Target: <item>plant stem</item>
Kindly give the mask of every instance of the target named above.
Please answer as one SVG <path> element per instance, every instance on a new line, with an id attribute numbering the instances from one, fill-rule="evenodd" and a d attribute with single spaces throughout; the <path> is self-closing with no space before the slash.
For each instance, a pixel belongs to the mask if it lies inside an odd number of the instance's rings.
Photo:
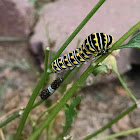
<path id="1" fill-rule="evenodd" d="M 12 37 L 0 37 L 0 42 L 27 42 L 27 39 L 26 38 Z"/>
<path id="2" fill-rule="evenodd" d="M 39 92 L 45 81 L 48 74 L 49 73 L 44 72 L 41 77 L 34 90 L 31 96 L 27 105 L 20 121 L 19 126 L 17 130 L 17 132 L 15 136 L 15 140 L 19 140 L 20 138 L 20 136 L 24 127 L 26 121 L 29 113 L 32 108 L 34 102 Z"/>
<path id="3" fill-rule="evenodd" d="M 137 108 L 137 106 L 135 103 L 133 106 L 129 108 L 124 112 L 118 115 L 116 118 L 112 120 L 107 124 L 97 131 L 93 133 L 88 136 L 87 136 L 82 140 L 88 140 L 102 132 L 108 128 L 109 128 L 115 123 L 126 115 L 132 111 L 136 108 Z"/>
<path id="4" fill-rule="evenodd" d="M 28 140 L 32 140 L 36 138 L 45 128 L 54 118 L 57 114 L 67 102 L 81 85 L 88 76 L 93 72 L 97 65 L 105 59 L 105 58 L 112 52 L 108 53 L 107 54 L 100 57 L 96 60 L 94 64 L 90 65 L 86 70 L 75 83 L 72 87 L 73 88 L 70 88 L 60 101 L 56 107 L 55 110 L 52 111 L 46 119 L 33 134 L 33 135 L 28 138 Z M 120 45 L 131 35 L 138 29 L 139 29 L 140 25 L 140 22 L 139 22 L 135 25 L 126 33 L 113 45 L 111 50 L 113 51 L 114 50 Z"/>
<path id="5" fill-rule="evenodd" d="M 0 124 L 0 128 L 4 127 L 6 125 L 17 118 L 21 116 L 19 112 L 22 110 L 20 108 L 19 110 L 12 113 L 12 116 L 11 116 L 2 122 Z M 32 109 L 36 108 L 38 106 L 44 102 L 44 100 L 41 100 L 39 101 L 33 105 Z M 72 71 L 73 70 L 69 70 L 64 76 L 63 79 L 63 83 L 64 81 L 69 75 Z M 48 110 L 44 112 L 48 112 L 56 106 L 54 105 L 58 105 L 56 103 L 54 104 L 50 107 L 47 109 Z M 22 109 L 23 112 L 25 109 Z"/>
<path id="6" fill-rule="evenodd" d="M 139 128 L 135 128 L 130 130 L 125 131 L 115 134 L 108 136 L 107 136 L 100 138 L 95 139 L 97 140 L 107 140 L 111 139 L 111 140 L 118 137 L 123 136 L 130 134 L 135 133 L 140 131 L 140 126 Z"/>
<path id="7" fill-rule="evenodd" d="M 23 111 L 23 113 L 25 109 L 19 109 L 19 110 L 12 113 L 12 116 L 11 116 L 7 119 L 1 123 L 0 124 L 0 128 L 1 128 L 6 125 L 20 116 L 21 116 L 20 111 Z M 32 108 L 33 109 L 40 105 L 43 101 L 44 100 L 40 100 L 40 101 L 34 104 Z"/>
<path id="8" fill-rule="evenodd" d="M 89 13 L 79 25 L 69 37 L 57 52 L 53 59 L 51 63 L 60 56 L 60 55 L 69 44 L 73 39 L 85 25 L 96 12 L 106 0 L 100 0 L 96 5 Z"/>
<path id="9" fill-rule="evenodd" d="M 140 21 L 131 28 L 130 29 L 127 33 L 126 33 L 116 42 L 115 43 L 113 46 L 115 46 L 110 49 L 112 50 L 116 50 L 118 46 L 120 46 L 124 41 L 125 40 L 130 36 L 136 32 L 140 27 Z"/>
<path id="10" fill-rule="evenodd" d="M 48 64 L 49 52 L 50 50 L 48 46 L 45 51 L 45 71 L 46 73 L 48 68 Z"/>
<path id="11" fill-rule="evenodd" d="M 45 63 L 44 61 L 45 65 L 45 72 L 48 72 L 48 68 L 49 60 L 49 56 L 50 48 L 48 46 L 45 50 Z M 46 79 L 42 87 L 43 88 L 45 88 L 46 85 L 48 85 L 49 79 L 49 75 L 47 75 Z"/>
<path id="12" fill-rule="evenodd" d="M 38 106 L 44 102 L 44 100 L 41 100 L 39 101 L 33 105 L 32 109 L 36 108 Z"/>
<path id="13" fill-rule="evenodd" d="M 56 103 L 55 103 L 52 105 L 47 109 L 45 109 L 47 110 L 43 112 L 38 118 L 36 122 L 37 124 L 41 118 L 47 113 L 54 109 L 58 103 L 57 101 Z"/>
<path id="14" fill-rule="evenodd" d="M 128 93 L 129 95 L 136 104 L 137 104 L 138 101 L 135 97 L 131 92 L 128 87 L 127 87 L 125 83 L 121 77 L 119 73 L 114 71 L 114 72 L 117 76 L 124 88 Z"/>
<path id="15" fill-rule="evenodd" d="M 70 74 L 74 69 L 70 70 L 69 69 L 65 75 L 64 74 L 63 81 L 70 75 Z"/>
<path id="16" fill-rule="evenodd" d="M 52 138 L 51 134 L 53 129 L 53 125 L 54 121 L 50 121 L 52 122 L 46 127 L 47 130 L 46 131 L 47 139 L 45 140 L 52 140 Z"/>
<path id="17" fill-rule="evenodd" d="M 90 65 L 86 70 L 75 83 L 63 97 L 57 105 L 56 107 L 49 115 L 45 120 L 33 134 L 28 140 L 34 140 L 46 127 L 53 119 L 61 109 L 67 102 L 72 96 L 76 91 L 78 88 L 93 71 L 95 68 L 94 66 L 94 69 L 92 65 Z"/>
<path id="18" fill-rule="evenodd" d="M 13 115 L 4 121 L 0 123 L 0 128 L 1 128 L 13 120 L 20 116 L 19 113 L 19 111 L 17 111 L 13 113 Z"/>

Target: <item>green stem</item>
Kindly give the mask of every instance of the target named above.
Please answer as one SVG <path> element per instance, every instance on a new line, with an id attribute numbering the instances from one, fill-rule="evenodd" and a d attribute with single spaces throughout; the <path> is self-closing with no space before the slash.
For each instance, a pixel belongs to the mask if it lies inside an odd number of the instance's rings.
<path id="1" fill-rule="evenodd" d="M 118 72 L 114 71 L 114 72 L 117 76 L 124 88 L 128 93 L 129 95 L 136 104 L 137 104 L 138 101 L 137 100 L 134 95 L 133 95 L 129 89 L 126 85 L 125 83 Z"/>
<path id="2" fill-rule="evenodd" d="M 44 102 L 44 100 L 41 100 L 39 101 L 33 105 L 32 109 L 36 108 L 38 106 Z"/>
<path id="3" fill-rule="evenodd" d="M 17 118 L 21 116 L 19 113 L 21 110 L 20 108 L 19 110 L 12 113 L 14 115 L 11 116 L 7 119 L 0 123 L 0 128 L 4 127 L 6 125 Z M 33 105 L 32 109 L 36 108 L 38 106 L 44 102 L 44 100 L 41 100 L 39 101 Z M 73 70 L 69 70 L 65 75 L 63 78 L 63 83 L 64 81 L 69 75 L 72 71 Z M 48 111 L 44 111 L 46 112 L 49 112 L 51 110 L 55 107 L 56 103 L 54 104 L 50 107 L 46 110 Z M 23 112 L 25 109 L 22 109 Z M 43 111 L 43 116 L 44 114 L 44 113 Z"/>
<path id="4" fill-rule="evenodd" d="M 61 109 L 67 102 L 76 91 L 78 88 L 92 72 L 94 69 L 92 65 L 90 65 L 87 69 L 75 83 L 69 91 L 65 94 L 61 100 L 57 105 L 56 107 L 49 115 L 45 120 L 33 134 L 28 140 L 32 140 L 36 138 L 46 127 L 53 119 Z"/>
<path id="5" fill-rule="evenodd" d="M 49 52 L 50 50 L 48 46 L 45 51 L 45 71 L 46 73 L 48 68 L 48 64 Z"/>
<path id="6" fill-rule="evenodd" d="M 41 77 L 34 90 L 31 96 L 27 105 L 20 121 L 19 126 L 17 130 L 17 132 L 15 136 L 15 140 L 19 140 L 20 138 L 20 136 L 24 127 L 26 121 L 30 111 L 32 108 L 33 104 L 35 100 L 38 95 L 38 94 L 44 83 L 48 74 L 45 72 L 44 72 Z"/>
<path id="7" fill-rule="evenodd" d="M 53 59 L 51 63 L 60 56 L 60 55 L 69 44 L 73 39 L 85 25 L 95 13 L 101 6 L 106 0 L 100 0 L 96 5 L 84 19 L 74 31 L 65 42 L 57 52 Z"/>
<path id="8" fill-rule="evenodd" d="M 47 127 L 46 129 L 48 130 L 46 130 L 47 138 L 46 140 L 52 140 L 51 132 L 52 134 L 54 120 L 52 121 L 51 122 Z"/>
<path id="9" fill-rule="evenodd" d="M 140 21 L 136 24 L 126 33 L 116 42 L 115 43 L 113 46 L 115 47 L 111 48 L 111 50 L 116 50 L 118 46 L 120 46 L 124 41 L 125 40 L 137 31 L 140 27 Z"/>
<path id="10" fill-rule="evenodd" d="M 107 140 L 111 139 L 111 140 L 118 137 L 123 136 L 130 134 L 135 133 L 140 131 L 140 126 L 139 128 L 135 128 L 130 130 L 125 131 L 115 134 L 108 136 L 107 136 L 100 138 L 95 139 L 97 140 Z"/>
<path id="11" fill-rule="evenodd" d="M 17 118 L 23 114 L 19 113 L 22 111 L 24 112 L 25 109 L 19 109 L 19 110 L 12 113 L 12 116 L 11 116 L 7 119 L 1 123 L 0 124 L 0 128 L 1 128 L 9 123 Z M 34 104 L 32 108 L 33 109 L 40 105 L 43 101 L 44 100 L 40 100 L 40 101 Z"/>
<path id="12" fill-rule="evenodd" d="M 13 113 L 13 115 L 4 121 L 0 123 L 0 128 L 1 128 L 9 123 L 13 120 L 20 116 L 19 111 L 17 111 Z"/>
<path id="13" fill-rule="evenodd" d="M 58 103 L 57 101 L 56 103 L 55 103 L 45 111 L 39 116 L 36 122 L 37 124 L 43 116 L 47 113 L 54 109 Z"/>
<path id="14" fill-rule="evenodd" d="M 45 72 L 48 72 L 48 69 L 49 57 L 50 48 L 48 46 L 45 51 Z M 46 79 L 42 87 L 43 88 L 45 88 L 46 85 L 48 85 L 49 79 L 49 75 L 47 75 Z"/>
<path id="15" fill-rule="evenodd" d="M 107 54 L 100 57 L 96 60 L 94 64 L 90 65 L 86 70 L 75 83 L 63 97 L 59 103 L 58 104 L 56 108 L 50 114 L 46 119 L 33 134 L 34 135 L 30 136 L 28 140 L 32 140 L 36 138 L 45 128 L 54 118 L 57 114 L 67 102 L 76 91 L 78 88 L 91 73 L 92 72 L 93 72 L 97 65 L 105 59 L 111 52 Z M 113 51 L 114 50 L 120 45 L 131 35 L 138 29 L 139 29 L 140 25 L 140 22 L 139 22 L 135 25 L 126 33 L 113 45 L 111 50 Z"/>
<path id="16" fill-rule="evenodd" d="M 26 38 L 12 37 L 0 37 L 0 42 L 27 42 L 27 39 Z"/>
<path id="17" fill-rule="evenodd" d="M 70 74 L 74 69 L 70 70 L 69 69 L 65 75 L 64 74 L 63 81 L 70 75 Z"/>
<path id="18" fill-rule="evenodd" d="M 88 140 L 102 132 L 108 128 L 109 128 L 115 123 L 126 115 L 132 111 L 136 108 L 137 108 L 137 106 L 135 103 L 133 106 L 129 108 L 124 112 L 120 114 L 114 119 L 107 124 L 97 131 L 84 138 L 83 140 Z"/>

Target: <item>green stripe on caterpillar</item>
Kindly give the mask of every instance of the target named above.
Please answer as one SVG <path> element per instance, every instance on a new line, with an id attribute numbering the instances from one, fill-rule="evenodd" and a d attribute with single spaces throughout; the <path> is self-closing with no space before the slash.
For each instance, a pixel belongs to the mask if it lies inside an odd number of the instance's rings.
<path id="1" fill-rule="evenodd" d="M 98 56 L 99 56 L 108 52 L 108 51 L 111 47 L 114 41 L 112 36 L 102 33 L 93 33 L 87 37 L 79 48 L 76 49 L 67 54 L 65 54 L 62 56 L 53 61 L 52 66 L 52 68 L 53 72 L 58 73 L 66 69 L 71 69 L 75 67 L 75 66 L 79 66 L 82 63 L 87 63 L 85 62 L 92 58 L 94 59 Z"/>

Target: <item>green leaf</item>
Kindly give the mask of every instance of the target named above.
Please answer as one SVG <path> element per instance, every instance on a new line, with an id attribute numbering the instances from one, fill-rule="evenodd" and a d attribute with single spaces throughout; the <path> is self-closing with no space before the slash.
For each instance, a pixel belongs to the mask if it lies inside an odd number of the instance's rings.
<path id="1" fill-rule="evenodd" d="M 65 123 L 63 128 L 63 132 L 60 134 L 59 135 L 56 140 L 62 140 L 63 137 L 67 135 L 67 134 L 71 128 L 72 127 L 72 123 L 74 119 L 77 114 L 76 107 L 79 103 L 80 105 L 81 100 L 81 96 L 76 96 L 78 97 L 72 98 L 71 104 L 70 105 L 66 104 L 64 108 L 65 112 Z"/>
<path id="2" fill-rule="evenodd" d="M 127 44 L 122 45 L 117 48 L 117 49 L 130 48 L 139 48 L 140 50 L 140 32 L 138 33 L 134 36 L 132 38 Z"/>
<path id="3" fill-rule="evenodd" d="M 97 76 L 98 73 L 105 71 L 108 69 L 106 65 L 102 64 L 104 65 L 102 65 L 98 67 L 93 71 L 93 75 L 96 76 Z"/>

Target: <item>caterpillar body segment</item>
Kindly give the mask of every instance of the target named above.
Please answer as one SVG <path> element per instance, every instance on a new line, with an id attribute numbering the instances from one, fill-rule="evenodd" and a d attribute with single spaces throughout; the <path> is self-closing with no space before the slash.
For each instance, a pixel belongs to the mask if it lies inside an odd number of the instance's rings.
<path id="1" fill-rule="evenodd" d="M 97 57 L 95 56 L 99 56 L 108 52 L 108 51 L 111 47 L 113 43 L 113 37 L 110 35 L 109 35 L 102 33 L 93 33 L 87 37 L 84 41 L 80 47 L 69 53 L 56 59 L 52 64 L 52 70 L 56 73 L 58 73 L 65 69 L 71 69 L 75 67 L 75 66 L 79 66 L 82 63 L 87 63 L 85 62 L 92 58 L 94 58 L 93 59 Z"/>
<path id="2" fill-rule="evenodd" d="M 41 91 L 40 96 L 42 100 L 46 100 L 47 98 L 53 94 L 60 85 L 62 82 L 62 78 L 57 78 L 56 80 L 52 82 L 52 83 L 48 88 Z"/>

